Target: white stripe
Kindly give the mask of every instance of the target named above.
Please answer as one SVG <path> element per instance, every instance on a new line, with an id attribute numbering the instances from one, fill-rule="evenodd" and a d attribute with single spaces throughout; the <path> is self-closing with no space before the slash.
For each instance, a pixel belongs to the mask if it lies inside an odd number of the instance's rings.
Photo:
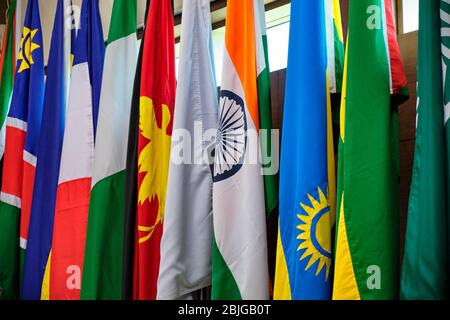
<path id="1" fill-rule="evenodd" d="M 7 119 L 5 119 L 5 121 L 1 128 L 0 135 L 0 159 L 2 159 L 4 154 L 6 139 L 6 125 Z M 12 91 L 11 91 L 9 99 L 9 104 L 8 102 L 7 110 L 5 110 L 5 114 L 8 114 L 11 105 L 12 97 Z"/>
<path id="2" fill-rule="evenodd" d="M 446 3 L 449 4 L 450 4 L 450 0 L 441 0 L 441 1 Z"/>
<path id="3" fill-rule="evenodd" d="M 92 173 L 94 156 L 94 133 L 92 117 L 92 90 L 90 82 L 88 63 L 86 62 L 75 65 L 72 70 L 69 99 L 66 114 L 66 121 L 61 159 L 59 178 L 59 184 L 73 180 L 91 177 Z"/>
<path id="4" fill-rule="evenodd" d="M 63 85 L 65 94 L 65 101 L 66 110 L 68 105 L 69 93 L 71 74 L 70 70 L 71 70 L 72 59 L 71 58 L 72 54 L 72 50 L 71 46 L 72 42 L 72 29 L 65 25 L 64 30 L 64 57 L 63 55 L 64 61 L 64 81 Z M 71 20 L 78 18 L 73 16 L 73 10 L 69 10 L 72 6 L 72 0 L 63 0 L 64 10 L 64 23 L 66 24 L 74 20 Z"/>
<path id="5" fill-rule="evenodd" d="M 324 14 L 326 30 L 327 57 L 327 65 L 328 77 L 329 81 L 330 93 L 336 93 L 337 91 L 336 75 L 335 56 L 335 49 L 334 26 L 333 5 L 332 1 L 325 1 L 325 14 Z"/>
<path id="6" fill-rule="evenodd" d="M 2 192 L 0 194 L 0 201 L 1 201 L 10 205 L 16 207 L 20 209 L 21 207 L 21 199 L 18 197 Z"/>
<path id="7" fill-rule="evenodd" d="M 450 24 L 450 15 L 446 12 L 444 10 L 440 9 L 440 16 L 441 20 L 442 20 L 447 23 Z"/>
<path id="8" fill-rule="evenodd" d="M 115 174 L 125 169 L 126 164 L 130 111 L 138 52 L 136 34 L 134 33 L 128 36 L 115 41 L 111 43 L 107 46 L 105 57 L 103 79 L 100 101 L 94 162 L 94 168 L 92 180 L 93 187 L 98 181 Z"/>
<path id="9" fill-rule="evenodd" d="M 441 45 L 441 49 L 442 55 L 443 55 L 447 58 L 450 59 L 450 49 L 443 45 Z"/>
<path id="10" fill-rule="evenodd" d="M 25 150 L 24 151 L 23 156 L 23 160 L 29 164 L 35 167 L 36 167 L 37 159 L 37 157 Z"/>
<path id="11" fill-rule="evenodd" d="M 16 128 L 20 130 L 27 131 L 27 123 L 24 121 L 16 118 L 12 118 L 8 117 L 7 120 L 6 125 L 10 127 Z"/>
<path id="12" fill-rule="evenodd" d="M 387 58 L 387 59 L 389 70 L 390 93 L 393 94 L 393 85 L 391 60 L 390 59 L 390 51 L 388 34 L 387 27 L 387 22 L 386 5 L 384 0 L 382 1 L 383 25 L 383 31 L 384 35 Z"/>
<path id="13" fill-rule="evenodd" d="M 444 106 L 444 124 L 446 124 L 450 117 L 450 102 L 448 103 Z"/>
<path id="14" fill-rule="evenodd" d="M 441 28 L 441 37 L 450 37 L 450 28 Z"/>
<path id="15" fill-rule="evenodd" d="M 20 238 L 20 248 L 24 249 L 25 251 L 27 247 L 27 240 L 21 237 Z"/>

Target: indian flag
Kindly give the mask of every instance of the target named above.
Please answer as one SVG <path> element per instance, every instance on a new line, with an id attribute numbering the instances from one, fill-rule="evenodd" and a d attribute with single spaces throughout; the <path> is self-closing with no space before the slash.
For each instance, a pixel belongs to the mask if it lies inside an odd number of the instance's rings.
<path id="1" fill-rule="evenodd" d="M 222 85 L 219 100 L 219 134 L 215 151 L 213 198 L 213 217 L 214 233 L 212 263 L 212 299 L 269 299 L 269 283 L 267 251 L 264 181 L 261 164 L 259 159 L 260 147 L 259 137 L 260 121 L 257 78 L 258 74 L 256 28 L 258 21 L 255 12 L 262 1 L 252 0 L 229 0 L 227 8 L 227 13 Z"/>
<path id="2" fill-rule="evenodd" d="M 106 52 L 96 140 L 93 176 L 89 213 L 81 293 L 81 299 L 120 299 L 122 295 L 122 281 L 125 199 L 125 177 L 130 111 L 138 52 L 136 33 L 137 17 L 137 0 L 115 0 L 114 3 Z"/>

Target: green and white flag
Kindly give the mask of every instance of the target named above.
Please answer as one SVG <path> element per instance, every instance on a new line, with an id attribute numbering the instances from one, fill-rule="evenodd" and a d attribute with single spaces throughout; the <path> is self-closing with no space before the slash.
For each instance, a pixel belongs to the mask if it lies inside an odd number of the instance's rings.
<path id="1" fill-rule="evenodd" d="M 123 249 L 125 200 L 125 175 L 130 111 L 138 53 L 137 38 L 137 0 L 115 0 L 114 2 L 107 47 L 106 51 L 95 150 L 95 158 L 89 214 L 81 293 L 81 299 L 120 299 L 122 295 Z"/>

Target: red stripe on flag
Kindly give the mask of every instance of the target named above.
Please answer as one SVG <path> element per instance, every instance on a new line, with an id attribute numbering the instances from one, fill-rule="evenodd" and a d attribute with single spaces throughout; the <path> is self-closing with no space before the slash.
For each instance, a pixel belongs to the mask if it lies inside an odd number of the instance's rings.
<path id="1" fill-rule="evenodd" d="M 26 136 L 26 132 L 17 128 L 7 126 L 6 133 L 6 146 L 5 150 L 3 171 L 2 192 L 11 195 L 21 198 L 22 194 L 23 157 L 23 152 Z"/>
<path id="2" fill-rule="evenodd" d="M 391 71 L 392 84 L 392 88 L 393 94 L 398 94 L 403 88 L 407 86 L 407 81 L 406 76 L 404 72 L 403 63 L 401 58 L 400 49 L 398 45 L 395 25 L 393 16 L 392 7 L 392 0 L 385 0 L 387 31 L 389 51 Z"/>
<path id="3" fill-rule="evenodd" d="M 32 165 L 25 161 L 23 161 L 23 174 L 22 197 L 22 206 L 20 228 L 20 237 L 26 240 L 28 239 L 28 233 L 30 218 L 31 207 L 33 191 L 34 187 L 34 183 L 36 168 Z"/>
<path id="4" fill-rule="evenodd" d="M 52 253 L 50 269 L 50 300 L 76 300 L 80 299 L 81 280 L 82 270 L 84 259 L 84 253 L 90 194 L 91 184 L 91 178 L 84 178 L 63 183 L 58 186 L 55 213 Z"/>

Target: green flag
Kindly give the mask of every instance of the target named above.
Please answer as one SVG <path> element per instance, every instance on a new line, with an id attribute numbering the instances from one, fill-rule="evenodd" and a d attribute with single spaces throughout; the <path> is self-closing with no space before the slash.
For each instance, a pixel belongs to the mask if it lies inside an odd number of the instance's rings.
<path id="1" fill-rule="evenodd" d="M 444 64 L 444 80 L 447 76 L 449 59 L 448 51 L 450 47 L 445 33 L 448 33 L 450 6 L 447 1 L 438 1 L 420 0 L 419 7 L 418 91 L 417 125 L 413 175 L 409 202 L 407 227 L 401 281 L 400 299 L 445 299 L 446 283 L 446 216 L 445 193 L 445 154 L 444 129 L 447 137 L 450 132 L 448 125 L 444 128 L 444 115 L 443 106 L 449 104 L 448 89 L 443 99 L 443 93 L 442 60 Z M 441 55 L 441 26 L 443 31 L 442 45 L 443 59 Z M 446 112 L 445 120 L 448 120 L 448 112 Z M 442 19 L 441 25 L 440 14 Z"/>
<path id="2" fill-rule="evenodd" d="M 124 239 L 125 205 L 125 174 L 130 112 L 133 88 L 138 52 L 136 33 L 137 0 L 115 0 L 114 3 L 106 52 L 98 122 L 93 178 L 86 241 L 81 293 L 81 299 L 121 299 L 122 295 L 123 249 Z"/>
<path id="3" fill-rule="evenodd" d="M 392 4 L 390 0 L 361 0 L 349 2 L 349 26 L 342 94 L 340 139 L 338 173 L 338 197 L 334 284 L 333 299 L 393 299 L 397 297 L 398 287 L 398 249 L 399 235 L 398 212 L 398 197 L 396 167 L 392 140 L 395 135 L 392 124 L 394 121 L 390 95 L 401 93 L 406 81 L 396 39 L 392 11 Z"/>
<path id="4" fill-rule="evenodd" d="M 9 110 L 10 100 L 13 88 L 15 61 L 15 48 L 14 41 L 15 37 L 14 24 L 14 19 L 16 3 L 16 0 L 10 0 L 7 12 L 7 18 L 5 31 L 2 48 L 1 49 L 0 74 L 0 126 L 1 130 L 0 135 L 0 159 L 3 159 L 5 139 L 6 122 L 6 118 Z"/>

